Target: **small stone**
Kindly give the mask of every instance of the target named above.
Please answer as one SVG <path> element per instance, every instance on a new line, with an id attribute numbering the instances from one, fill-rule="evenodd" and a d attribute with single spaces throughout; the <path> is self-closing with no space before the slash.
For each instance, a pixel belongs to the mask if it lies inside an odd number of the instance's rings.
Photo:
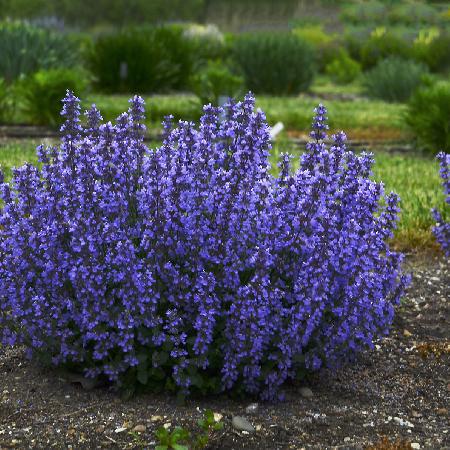
<path id="1" fill-rule="evenodd" d="M 105 430 L 105 426 L 101 425 L 97 427 L 95 431 L 98 433 L 103 433 Z"/>
<path id="2" fill-rule="evenodd" d="M 423 417 L 422 416 L 422 414 L 420 412 L 413 410 L 411 414 L 412 414 L 412 417 L 417 418 Z"/>
<path id="3" fill-rule="evenodd" d="M 417 449 L 417 450 L 421 448 L 420 444 L 415 442 L 411 443 L 410 445 L 412 449 Z"/>
<path id="4" fill-rule="evenodd" d="M 146 426 L 143 424 L 139 424 L 135 426 L 132 431 L 135 432 L 140 433 L 144 433 L 146 430 Z"/>
<path id="5" fill-rule="evenodd" d="M 232 419 L 232 426 L 236 429 L 240 431 L 253 432 L 255 431 L 255 429 L 251 423 L 244 417 L 240 416 L 234 416 Z"/>
<path id="6" fill-rule="evenodd" d="M 259 406 L 258 403 L 252 403 L 246 407 L 245 410 L 247 414 L 252 414 L 256 412 Z"/>
<path id="7" fill-rule="evenodd" d="M 159 415 L 152 415 L 150 419 L 152 422 L 161 421 L 163 420 L 163 417 Z"/>
<path id="8" fill-rule="evenodd" d="M 119 433 L 121 433 L 127 430 L 127 428 L 125 427 L 119 427 L 115 429 L 114 432 L 118 434 Z"/>
<path id="9" fill-rule="evenodd" d="M 403 335 L 406 337 L 411 337 L 412 335 L 412 334 L 409 330 L 405 329 L 404 328 Z"/>
<path id="10" fill-rule="evenodd" d="M 344 442 L 348 442 L 352 439 L 350 437 L 344 437 Z"/>
<path id="11" fill-rule="evenodd" d="M 299 390 L 300 395 L 305 398 L 309 398 L 308 399 L 313 397 L 313 393 L 311 389 L 308 387 L 301 387 Z"/>
<path id="12" fill-rule="evenodd" d="M 169 422 L 165 423 L 164 422 L 163 426 L 166 430 L 170 428 L 172 424 Z"/>
<path id="13" fill-rule="evenodd" d="M 256 431 L 260 431 L 262 428 L 262 426 L 258 424 L 259 425 L 256 425 L 255 429 L 256 427 Z"/>
<path id="14" fill-rule="evenodd" d="M 446 408 L 441 408 L 437 409 L 437 414 L 441 416 L 446 416 L 448 413 L 448 409 Z"/>
<path id="15" fill-rule="evenodd" d="M 223 415 L 219 413 L 213 413 L 213 415 L 215 422 L 220 422 L 220 421 L 223 417 Z"/>

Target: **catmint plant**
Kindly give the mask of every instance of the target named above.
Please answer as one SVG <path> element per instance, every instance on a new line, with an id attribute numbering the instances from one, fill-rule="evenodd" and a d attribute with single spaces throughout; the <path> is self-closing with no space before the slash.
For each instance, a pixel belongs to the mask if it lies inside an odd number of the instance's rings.
<path id="1" fill-rule="evenodd" d="M 28 164 L 14 171 L 11 184 L 1 182 L 0 247 L 0 329 L 3 345 L 24 344 L 29 355 L 82 372 L 86 377 L 105 377 L 121 386 L 134 385 L 171 389 L 186 394 L 194 390 L 202 393 L 235 390 L 270 399 L 280 398 L 280 385 L 303 372 L 341 364 L 388 332 L 396 306 L 409 280 L 401 271 L 402 255 L 390 250 L 387 241 L 392 236 L 399 210 L 397 195 L 383 193 L 383 186 L 371 179 L 372 154 L 357 155 L 347 150 L 345 133 L 336 133 L 327 146 L 327 111 L 321 104 L 315 111 L 311 140 L 301 158 L 299 170 L 293 172 L 289 155 L 282 155 L 278 176 L 271 175 L 269 163 L 270 136 L 264 113 L 255 109 L 254 98 L 249 93 L 242 102 L 231 101 L 222 108 L 205 105 L 199 125 L 181 120 L 175 127 L 170 116 L 164 123 L 164 140 L 160 148 L 148 149 L 144 143 L 144 101 L 137 96 L 130 100 L 130 108 L 113 123 L 104 123 L 96 107 L 87 112 L 86 126 L 81 125 L 79 100 L 68 91 L 62 113 L 65 118 L 59 147 L 37 147 L 41 169 Z"/>
<path id="2" fill-rule="evenodd" d="M 450 256 L 450 222 L 445 222 L 441 212 L 433 208 L 432 212 L 433 216 L 437 223 L 433 230 L 436 239 L 441 246 L 446 256 Z M 442 184 L 446 198 L 446 203 L 450 205 L 450 154 L 446 154 L 442 152 L 437 155 L 440 166 L 440 174 L 443 181 Z"/>

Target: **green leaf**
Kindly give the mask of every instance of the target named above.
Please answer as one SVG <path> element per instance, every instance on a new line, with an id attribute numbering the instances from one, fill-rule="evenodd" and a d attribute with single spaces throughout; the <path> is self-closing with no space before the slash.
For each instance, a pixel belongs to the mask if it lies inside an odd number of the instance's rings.
<path id="1" fill-rule="evenodd" d="M 137 378 L 140 383 L 144 385 L 146 385 L 148 381 L 148 371 L 146 369 L 138 370 L 137 374 Z"/>
<path id="2" fill-rule="evenodd" d="M 189 447 L 185 445 L 175 444 L 172 445 L 173 450 L 189 450 Z"/>

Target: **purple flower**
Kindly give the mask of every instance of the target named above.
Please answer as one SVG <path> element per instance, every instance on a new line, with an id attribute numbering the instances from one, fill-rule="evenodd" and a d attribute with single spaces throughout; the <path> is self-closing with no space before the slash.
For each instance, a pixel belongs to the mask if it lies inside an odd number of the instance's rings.
<path id="1" fill-rule="evenodd" d="M 151 377 L 167 379 L 183 393 L 220 379 L 220 389 L 241 389 L 268 399 L 280 398 L 279 387 L 301 369 L 316 370 L 341 363 L 387 332 L 392 322 L 394 310 L 409 280 L 401 271 L 402 257 L 388 248 L 399 210 L 397 195 L 384 195 L 382 186 L 369 179 L 374 158 L 369 154 L 357 156 L 345 148 L 345 133 L 335 134 L 329 147 L 323 142 L 327 130 L 325 106 L 319 105 L 313 125 L 312 139 L 296 173 L 291 170 L 291 157 L 283 154 L 278 177 L 271 175 L 269 164 L 270 134 L 263 112 L 254 110 L 254 98 L 248 94 L 242 102 L 231 101 L 222 109 L 206 105 L 199 125 L 183 121 L 174 126 L 169 116 L 164 125 L 164 142 L 160 148 L 149 149 L 143 144 L 145 107 L 140 96 L 130 100 L 130 109 L 113 123 L 102 124 L 100 113 L 94 106 L 87 112 L 87 126 L 81 127 L 79 100 L 70 91 L 64 100 L 62 136 L 60 147 L 38 148 L 42 169 L 27 165 L 15 171 L 10 185 L 1 178 L 0 189 L 4 205 L 0 212 L 0 332 L 4 345 L 24 344 L 34 357 L 48 356 L 55 365 L 69 364 L 91 377 L 102 375 L 121 384 L 134 375 L 141 383 Z"/>

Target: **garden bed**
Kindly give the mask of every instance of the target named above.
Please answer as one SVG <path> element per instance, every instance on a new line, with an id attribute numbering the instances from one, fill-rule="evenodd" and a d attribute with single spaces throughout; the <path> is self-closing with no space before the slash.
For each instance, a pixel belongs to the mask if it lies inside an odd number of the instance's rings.
<path id="1" fill-rule="evenodd" d="M 397 312 L 394 327 L 389 337 L 378 343 L 375 350 L 362 354 L 355 365 L 345 367 L 335 373 L 323 372 L 307 382 L 312 392 L 311 398 L 301 390 L 302 385 L 291 385 L 286 388 L 286 400 L 278 404 L 259 403 L 255 412 L 249 413 L 245 410 L 255 399 L 231 400 L 225 397 L 188 400 L 186 405 L 180 406 L 169 395 L 145 395 L 126 401 L 105 386 L 86 391 L 78 383 L 70 382 L 64 374 L 40 368 L 25 359 L 22 349 L 0 349 L 0 448 L 155 448 L 155 429 L 169 423 L 172 428 L 179 425 L 192 430 L 206 408 L 221 415 L 224 428 L 211 437 L 209 449 L 264 449 L 337 448 L 358 449 L 380 441 L 382 436 L 420 444 L 420 448 L 450 448 L 450 417 L 449 412 L 450 384 L 450 329 L 449 324 L 450 268 L 447 260 L 439 257 L 409 258 L 406 263 L 413 272 L 413 283 Z M 252 433 L 239 432 L 232 427 L 231 420 L 234 415 L 245 416 L 257 429 Z M 438 357 L 432 351 L 440 348 L 444 352 Z"/>

